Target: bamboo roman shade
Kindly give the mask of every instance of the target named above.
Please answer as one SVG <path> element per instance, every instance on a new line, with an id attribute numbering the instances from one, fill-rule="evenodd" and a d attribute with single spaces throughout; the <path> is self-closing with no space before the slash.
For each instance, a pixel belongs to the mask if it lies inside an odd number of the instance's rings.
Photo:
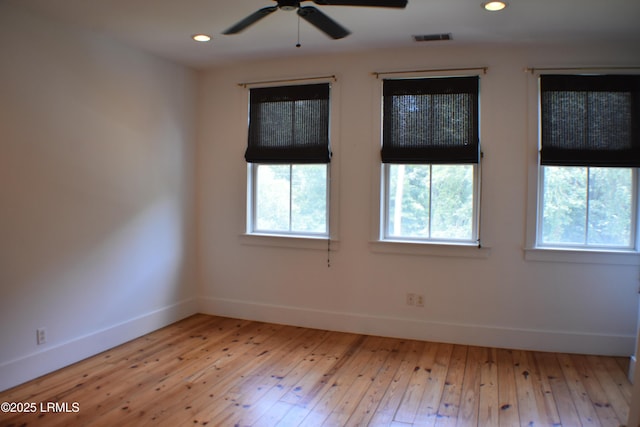
<path id="1" fill-rule="evenodd" d="M 640 76 L 617 75 L 543 75 L 540 77 L 541 139 L 541 165 L 640 167 Z"/>
<path id="2" fill-rule="evenodd" d="M 250 89 L 250 109 L 248 145 L 245 155 L 246 162 L 259 163 L 329 163 L 331 155 L 329 145 L 329 84 L 302 85 L 258 88 Z"/>
<path id="3" fill-rule="evenodd" d="M 389 79 L 383 81 L 383 143 L 381 155 L 383 163 L 479 163 L 478 108 L 478 97 L 479 79 L 476 75 L 469 77 L 452 77 L 409 79 Z"/>

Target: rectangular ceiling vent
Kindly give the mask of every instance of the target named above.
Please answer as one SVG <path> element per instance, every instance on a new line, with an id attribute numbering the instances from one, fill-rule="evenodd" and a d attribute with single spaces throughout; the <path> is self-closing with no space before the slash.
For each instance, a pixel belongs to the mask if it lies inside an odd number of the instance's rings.
<path id="1" fill-rule="evenodd" d="M 438 41 L 451 40 L 451 33 L 443 33 L 441 34 L 436 34 L 418 35 L 414 35 L 412 36 L 414 40 L 414 41 L 419 42 Z"/>

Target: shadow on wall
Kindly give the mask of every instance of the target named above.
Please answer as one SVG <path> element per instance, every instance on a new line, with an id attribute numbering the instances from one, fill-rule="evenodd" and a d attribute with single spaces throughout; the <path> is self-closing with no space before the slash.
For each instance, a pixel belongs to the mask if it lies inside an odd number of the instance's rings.
<path id="1" fill-rule="evenodd" d="M 35 341 L 29 331 L 38 327 L 48 326 L 48 344 L 53 345 L 116 324 L 177 301 L 184 276 L 184 228 L 181 208 L 177 200 L 164 199 L 154 202 L 144 210 L 127 219 L 123 217 L 124 212 L 108 212 L 106 207 L 86 202 L 82 208 L 72 203 L 57 203 L 47 210 L 35 208 L 17 211 L 25 213 L 23 220 L 11 230 L 2 251 L 2 308 L 0 312 L 0 321 L 3 325 L 1 341 L 12 345 L 3 345 L 0 351 L 0 362 L 5 362 L 35 351 Z"/>

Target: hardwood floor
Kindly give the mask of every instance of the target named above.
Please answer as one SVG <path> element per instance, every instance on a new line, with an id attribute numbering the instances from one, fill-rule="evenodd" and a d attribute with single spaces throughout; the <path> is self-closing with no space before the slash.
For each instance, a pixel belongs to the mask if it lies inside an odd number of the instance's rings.
<path id="1" fill-rule="evenodd" d="M 202 315 L 196 315 L 118 347 L 0 394 L 0 402 L 13 402 L 34 413 L 0 413 L 0 426 L 235 426 L 532 426 L 621 426 L 627 421 L 632 386 L 626 378 L 626 359 L 620 358 L 533 352 L 435 343 L 333 332 Z"/>

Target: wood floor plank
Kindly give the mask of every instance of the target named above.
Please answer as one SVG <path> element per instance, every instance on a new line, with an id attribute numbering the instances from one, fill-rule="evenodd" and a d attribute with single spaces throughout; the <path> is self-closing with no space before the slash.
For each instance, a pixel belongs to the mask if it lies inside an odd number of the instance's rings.
<path id="1" fill-rule="evenodd" d="M 572 355 L 570 356 L 576 371 L 579 376 L 581 381 L 584 385 L 588 398 L 593 406 L 598 417 L 600 424 L 604 427 L 618 427 L 626 422 L 626 417 L 623 421 L 619 420 L 606 394 L 594 372 L 584 356 L 580 355 Z"/>
<path id="2" fill-rule="evenodd" d="M 103 418 L 108 419 L 110 414 L 132 425 L 139 425 L 147 422 L 159 425 L 179 425 L 179 420 L 193 419 L 213 402 L 216 402 L 216 413 L 222 409 L 220 402 L 233 402 L 233 395 L 228 391 L 257 356 L 264 351 L 263 341 L 277 332 L 282 326 L 252 322 L 239 328 L 233 333 L 229 335 L 217 346 L 212 349 L 202 348 L 187 352 L 182 358 L 185 365 L 176 372 L 162 379 L 162 383 L 167 383 L 165 388 L 158 393 L 166 402 L 162 405 L 154 405 L 148 410 L 142 410 L 135 401 L 128 402 L 121 408 L 116 408 Z M 194 365 L 206 364 L 206 369 L 193 369 Z"/>
<path id="3" fill-rule="evenodd" d="M 468 346 L 454 345 L 453 348 L 448 370 L 446 376 L 441 401 L 439 406 L 435 424 L 436 427 L 450 427 L 456 425 L 460 405 L 464 375 L 468 350 Z"/>
<path id="4" fill-rule="evenodd" d="M 497 349 L 498 370 L 499 392 L 499 406 L 500 410 L 499 417 L 499 425 L 505 427 L 510 427 L 520 425 L 517 390 L 515 379 L 514 367 L 512 351 L 504 349 Z"/>
<path id="5" fill-rule="evenodd" d="M 593 405 L 590 401 L 584 385 L 575 367 L 570 355 L 566 354 L 557 354 L 557 358 L 566 381 L 573 402 L 578 411 L 578 415 L 582 426 L 600 426 L 599 420 Z"/>
<path id="6" fill-rule="evenodd" d="M 453 345 L 449 344 L 438 344 L 438 350 L 434 361 L 431 366 L 425 366 L 425 370 L 429 374 L 427 380 L 426 388 L 415 418 L 414 424 L 425 427 L 433 426 L 438 416 L 438 409 L 443 396 L 446 375 L 450 365 L 451 357 L 453 350 Z"/>
<path id="7" fill-rule="evenodd" d="M 612 374 L 607 370 L 602 360 L 604 358 L 596 356 L 586 356 L 586 359 L 598 380 L 619 420 L 627 420 L 629 415 L 629 403 L 625 398 L 624 394 L 617 385 Z"/>
<path id="8" fill-rule="evenodd" d="M 621 368 L 619 363 L 615 361 L 620 358 L 612 358 L 608 357 L 606 358 L 602 358 L 601 361 L 607 371 L 611 376 L 627 402 L 627 403 L 631 403 L 631 394 L 632 386 L 628 379 L 627 370 Z"/>
<path id="9" fill-rule="evenodd" d="M 460 406 L 457 425 L 462 426 L 469 426 L 478 425 L 479 407 L 479 398 L 481 378 L 481 367 L 484 361 L 482 348 L 473 346 L 469 348 L 464 376 Z"/>
<path id="10" fill-rule="evenodd" d="M 536 358 L 539 365 L 544 367 L 543 369 L 547 376 L 549 383 L 560 419 L 561 425 L 566 426 L 581 425 L 578 409 L 574 404 L 568 384 L 555 353 L 541 353 L 536 353 Z"/>
<path id="11" fill-rule="evenodd" d="M 390 339 L 392 340 L 389 344 L 390 350 L 388 357 L 385 359 L 373 381 L 366 393 L 362 398 L 345 425 L 349 427 L 369 425 L 371 420 L 380 404 L 399 367 L 402 358 L 407 351 L 409 346 L 412 345 L 412 341 Z"/>
<path id="12" fill-rule="evenodd" d="M 242 401 L 242 395 L 237 388 L 253 371 L 260 368 L 263 361 L 268 360 L 280 348 L 287 343 L 286 337 L 289 332 L 288 328 L 281 325 L 269 327 L 262 327 L 250 332 L 244 331 L 237 341 L 226 346 L 226 355 L 217 355 L 214 363 L 215 369 L 211 369 L 204 375 L 197 377 L 190 377 L 187 382 L 183 382 L 183 386 L 189 389 L 196 397 L 189 400 L 182 400 L 176 395 L 177 407 L 185 409 L 182 416 L 179 411 L 167 411 L 161 415 L 156 415 L 155 422 L 162 422 L 168 425 L 178 425 L 179 420 L 186 414 L 195 421 L 211 423 L 215 419 L 229 407 L 236 407 L 239 411 L 246 408 L 246 403 Z M 180 388 L 175 389 L 178 393 Z"/>
<path id="13" fill-rule="evenodd" d="M 394 417 L 394 421 L 410 424 L 413 423 L 427 386 L 429 374 L 428 369 L 430 369 L 434 362 L 438 348 L 437 344 L 426 342 L 423 351 L 419 356 L 410 378 L 399 406 Z"/>
<path id="14" fill-rule="evenodd" d="M 351 410 L 358 404 L 362 394 L 362 389 L 357 390 L 351 387 L 364 375 L 371 376 L 370 366 L 375 360 L 375 353 L 382 341 L 382 337 L 367 337 L 355 351 L 349 355 L 349 358 L 340 370 L 335 372 L 325 386 L 322 394 L 311 404 L 312 410 L 303 421 L 303 425 L 329 425 L 342 425 L 349 416 L 346 412 Z"/>
<path id="15" fill-rule="evenodd" d="M 380 374 L 386 360 L 389 358 L 394 340 L 387 338 L 378 338 L 376 345 L 371 351 L 371 358 L 366 363 L 348 388 L 343 398 L 325 421 L 324 425 L 331 426 L 344 426 L 353 417 L 356 410 L 369 391 L 376 380 L 376 377 Z"/>
<path id="16" fill-rule="evenodd" d="M 386 426 L 408 427 L 455 426 L 577 426 L 592 425 L 615 426 L 623 424 L 628 416 L 631 387 L 624 370 L 628 364 L 626 358 L 534 352 L 436 343 L 324 331 L 206 315 L 196 315 L 58 371 L 0 393 L 0 402 L 36 402 L 79 405 L 79 412 L 37 411 L 33 413 L 0 412 L 1 427 L 134 426 L 173 427 L 178 425 L 239 426 Z"/>
<path id="17" fill-rule="evenodd" d="M 534 382 L 536 378 L 533 373 L 534 369 L 530 364 L 527 356 L 528 352 L 516 350 L 512 352 L 514 368 L 514 373 L 516 385 L 516 392 L 518 400 L 518 409 L 521 426 L 539 426 L 544 424 L 540 415 L 545 415 L 539 412 L 538 403 L 540 399 L 537 398 L 536 385 Z"/>
<path id="18" fill-rule="evenodd" d="M 536 382 L 535 388 L 537 388 L 536 399 L 538 402 L 538 410 L 542 419 L 547 426 L 561 426 L 561 420 L 558 411 L 557 406 L 549 380 L 549 375 L 544 364 L 539 363 L 536 352 L 526 352 L 531 366 L 535 366 L 535 369 L 532 373 Z"/>
<path id="19" fill-rule="evenodd" d="M 490 427 L 493 426 L 499 426 L 499 415 L 500 410 L 499 399 L 499 386 L 497 362 L 497 350 L 487 348 L 483 350 L 483 362 L 481 368 L 481 377 L 479 403 L 479 412 L 478 425 Z"/>
<path id="20" fill-rule="evenodd" d="M 323 393 L 327 384 L 330 384 L 332 377 L 346 362 L 351 356 L 357 347 L 361 345 L 363 340 L 362 336 L 351 334 L 331 333 L 327 341 L 307 359 L 311 364 L 306 374 L 285 394 L 281 401 L 292 404 L 291 410 L 285 416 L 278 425 L 288 426 L 293 425 L 300 425 L 313 409 L 318 399 Z"/>
<path id="21" fill-rule="evenodd" d="M 375 426 L 389 426 L 394 420 L 395 414 L 401 402 L 407 387 L 411 379 L 412 374 L 424 349 L 425 343 L 417 341 L 410 341 L 408 346 L 402 354 L 392 381 L 386 391 L 380 403 L 376 412 L 370 421 L 370 425 Z"/>
<path id="22" fill-rule="evenodd" d="M 300 328 L 293 328 L 289 327 L 280 332 L 284 335 L 280 338 L 278 346 L 271 349 L 268 356 L 263 354 L 259 356 L 264 358 L 258 365 L 246 372 L 229 390 L 228 395 L 234 395 L 233 404 L 228 405 L 226 409 L 216 417 L 226 419 L 229 412 L 235 413 L 241 416 L 242 423 L 249 425 L 253 423 L 278 402 L 285 392 L 285 387 L 292 384 L 293 378 L 286 380 L 286 378 L 295 367 L 298 361 L 306 352 L 305 348 L 313 345 L 312 343 L 318 339 L 318 331 L 311 331 Z M 206 419 L 211 415 L 211 411 L 206 408 L 201 413 L 196 414 L 196 418 Z M 301 349 L 299 343 L 304 343 Z"/>

